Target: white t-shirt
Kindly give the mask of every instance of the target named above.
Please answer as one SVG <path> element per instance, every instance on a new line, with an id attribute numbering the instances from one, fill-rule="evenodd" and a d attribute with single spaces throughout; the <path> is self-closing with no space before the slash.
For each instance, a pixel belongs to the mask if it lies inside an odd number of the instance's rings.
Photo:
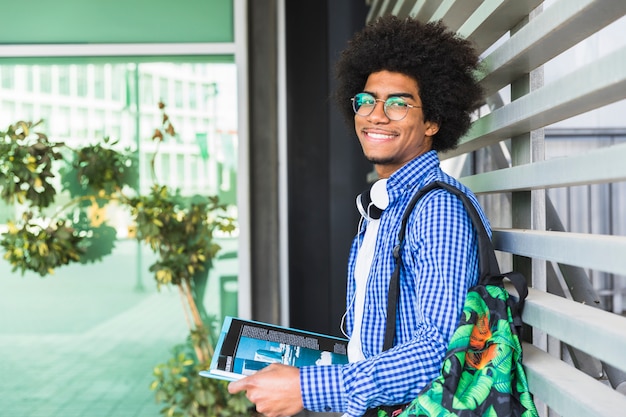
<path id="1" fill-rule="evenodd" d="M 365 359 L 361 347 L 361 331 L 366 289 L 371 266 L 375 250 L 376 240 L 380 223 L 380 219 L 369 219 L 365 234 L 357 255 L 355 270 L 355 274 L 356 288 L 354 302 L 354 328 L 348 344 L 348 356 L 349 362 L 354 362 Z"/>

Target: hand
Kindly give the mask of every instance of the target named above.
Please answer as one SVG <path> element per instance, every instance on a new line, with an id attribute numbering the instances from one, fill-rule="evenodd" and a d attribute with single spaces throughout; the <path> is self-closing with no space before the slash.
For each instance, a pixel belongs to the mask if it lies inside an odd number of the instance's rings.
<path id="1" fill-rule="evenodd" d="M 256 410 L 264 414 L 269 417 L 288 417 L 296 414 L 303 410 L 303 405 L 300 387 L 300 377 L 298 368 L 281 364 L 272 364 L 253 374 L 238 381 L 231 382 L 228 386 L 228 391 L 232 394 L 242 391 L 246 391 L 246 395 L 249 400 L 256 405 Z"/>

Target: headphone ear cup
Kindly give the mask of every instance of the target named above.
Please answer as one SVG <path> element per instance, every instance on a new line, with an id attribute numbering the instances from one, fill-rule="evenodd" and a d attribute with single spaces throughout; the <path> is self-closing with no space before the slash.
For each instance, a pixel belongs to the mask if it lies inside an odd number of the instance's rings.
<path id="1" fill-rule="evenodd" d="M 373 204 L 372 203 L 370 197 L 370 190 L 367 190 L 357 196 L 356 201 L 356 205 L 360 215 L 368 220 L 377 219 L 381 217 L 382 211 Z"/>
<path id="2" fill-rule="evenodd" d="M 386 179 L 376 181 L 373 186 L 357 196 L 356 201 L 356 205 L 359 212 L 363 217 L 369 220 L 375 219 L 379 219 L 382 214 L 382 211 L 388 206 L 389 200 L 386 188 Z"/>
<path id="3" fill-rule="evenodd" d="M 381 210 L 386 209 L 389 204 L 389 197 L 387 192 L 386 185 L 387 179 L 382 179 L 375 182 L 372 186 L 370 190 L 370 198 L 374 205 Z"/>

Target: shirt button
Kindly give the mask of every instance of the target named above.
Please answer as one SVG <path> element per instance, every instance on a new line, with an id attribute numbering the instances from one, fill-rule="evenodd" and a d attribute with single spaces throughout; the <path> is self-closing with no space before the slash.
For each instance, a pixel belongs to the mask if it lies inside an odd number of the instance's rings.
<path id="1" fill-rule="evenodd" d="M 324 408 L 325 412 L 327 412 L 331 411 L 331 407 L 327 406 L 325 407 Z"/>

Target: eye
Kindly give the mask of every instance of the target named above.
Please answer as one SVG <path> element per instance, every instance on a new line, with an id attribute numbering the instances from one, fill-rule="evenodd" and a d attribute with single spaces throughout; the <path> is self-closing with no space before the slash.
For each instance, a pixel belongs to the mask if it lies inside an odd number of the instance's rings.
<path id="1" fill-rule="evenodd" d="M 374 105 L 376 100 L 375 99 L 372 95 L 365 93 L 360 93 L 355 96 L 355 103 L 358 107 L 365 106 L 369 106 Z"/>
<path id="2" fill-rule="evenodd" d="M 407 106 L 407 102 L 401 97 L 389 97 L 385 102 L 385 106 L 389 108 L 403 108 Z"/>

